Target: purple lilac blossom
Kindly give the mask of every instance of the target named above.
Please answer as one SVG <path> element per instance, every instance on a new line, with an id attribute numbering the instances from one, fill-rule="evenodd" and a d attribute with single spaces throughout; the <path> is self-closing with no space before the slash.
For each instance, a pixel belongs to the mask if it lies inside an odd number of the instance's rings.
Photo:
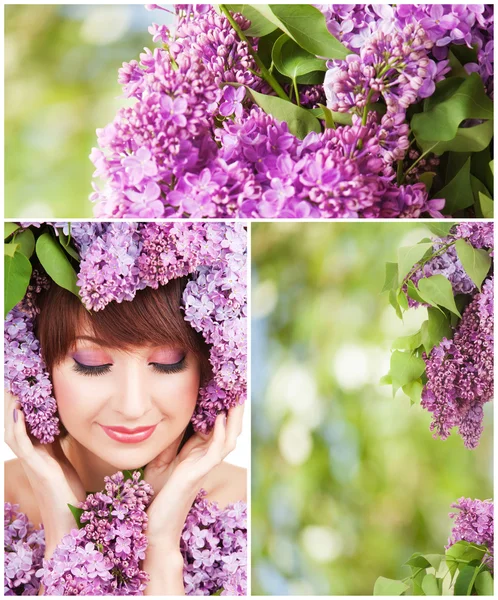
<path id="1" fill-rule="evenodd" d="M 237 83 L 267 94 L 271 92 L 260 78 L 253 74 L 254 65 L 245 43 L 240 41 L 226 19 L 207 6 L 197 9 L 184 6 L 177 8 L 177 27 L 151 26 L 153 40 L 166 46 L 142 53 L 140 65 L 136 60 L 124 65 L 119 78 L 126 95 L 138 98 L 134 107 L 120 111 L 113 123 L 98 131 L 100 149 L 93 149 L 91 158 L 96 168 L 95 175 L 106 180 L 104 188 L 92 195 L 98 217 L 152 217 L 165 216 L 207 218 L 340 218 L 361 217 L 416 218 L 423 215 L 439 216 L 445 201 L 436 199 L 429 201 L 425 186 L 412 181 L 403 186 L 396 185 L 393 165 L 404 158 L 408 147 L 408 126 L 396 106 L 408 106 L 416 97 L 444 75 L 446 66 L 440 62 L 436 69 L 426 55 L 433 42 L 425 38 L 421 29 L 408 22 L 403 33 L 394 31 L 395 16 L 391 7 L 377 7 L 372 14 L 382 20 L 378 38 L 365 44 L 366 55 L 387 50 L 397 52 L 408 61 L 397 79 L 390 70 L 381 86 L 388 102 L 389 114 L 381 118 L 371 112 L 365 125 L 353 119 L 353 124 L 319 134 L 313 133 L 302 141 L 290 134 L 286 125 L 267 115 L 244 96 L 244 89 L 222 84 Z M 301 93 L 304 106 L 314 106 L 323 99 L 323 85 L 302 87 Z M 421 47 L 417 51 L 410 45 L 408 54 L 401 42 L 403 35 Z M 241 15 L 233 16 L 243 29 L 249 24 Z M 341 5 L 333 9 L 345 14 L 348 10 Z"/>
<path id="2" fill-rule="evenodd" d="M 494 504 L 492 500 L 481 500 L 462 497 L 455 503 L 450 506 L 460 512 L 453 512 L 449 514 L 450 518 L 455 519 L 451 534 L 446 549 L 459 541 L 464 540 L 470 543 L 486 546 L 488 554 L 484 561 L 492 567 L 493 565 L 494 543 Z"/>
<path id="3" fill-rule="evenodd" d="M 493 371 L 493 316 L 493 276 L 484 282 L 481 292 L 475 295 L 463 314 L 462 319 L 456 329 L 452 341 L 444 338 L 440 344 L 432 350 L 429 356 L 425 358 L 427 382 L 423 389 L 421 405 L 432 414 L 431 429 L 436 437 L 447 439 L 453 427 L 457 427 L 466 447 L 470 449 L 477 447 L 482 431 L 483 405 L 492 399 L 494 382 Z"/>
<path id="4" fill-rule="evenodd" d="M 87 525 L 80 529 L 74 529 L 59 543 L 53 557 L 42 566 L 44 543 L 43 529 L 34 529 L 16 505 L 5 504 L 5 595 L 37 595 L 42 578 L 47 594 L 68 595 L 142 595 L 148 576 L 137 567 L 147 544 L 143 534 L 146 518 L 144 507 L 150 500 L 151 491 L 145 482 L 123 483 L 121 473 L 107 479 L 105 492 L 89 495 L 85 501 Z M 247 594 L 247 505 L 241 501 L 223 508 L 205 499 L 205 493 L 202 489 L 193 504 L 186 519 L 179 546 L 184 558 L 184 586 L 187 595 L 210 595 L 221 590 L 221 595 L 240 596 Z M 126 496 L 118 504 L 116 491 L 127 489 Z M 124 519 L 119 516 L 125 506 L 129 508 Z"/>
<path id="5" fill-rule="evenodd" d="M 203 335 L 210 348 L 210 360 L 213 375 L 211 380 L 201 388 L 192 421 L 196 430 L 206 432 L 212 427 L 218 413 L 246 400 L 247 324 L 246 232 L 242 224 L 218 223 L 144 223 L 72 224 L 71 232 L 81 257 L 78 279 L 82 301 L 88 310 L 102 310 L 110 302 L 131 301 L 138 291 L 147 287 L 157 288 L 175 277 L 190 276 L 183 294 L 182 310 L 191 326 Z M 59 432 L 56 402 L 52 395 L 52 385 L 40 352 L 40 345 L 33 332 L 36 294 L 48 285 L 47 279 L 35 274 L 25 299 L 8 314 L 5 323 L 5 375 L 7 389 L 19 398 L 31 433 L 43 443 L 51 443 Z M 65 223 L 57 225 L 63 232 L 69 231 Z"/>
<path id="6" fill-rule="evenodd" d="M 140 568 L 140 563 L 145 557 L 147 542 L 145 532 L 147 525 L 146 509 L 150 503 L 153 493 L 152 486 L 140 479 L 141 473 L 136 470 L 130 479 L 125 479 L 121 471 L 110 477 L 105 477 L 105 490 L 88 496 L 79 506 L 83 511 L 80 520 L 83 528 L 72 530 L 58 545 L 51 559 L 43 561 L 43 567 L 37 571 L 36 576 L 41 578 L 47 595 L 142 595 L 149 579 L 147 573 Z"/>
<path id="7" fill-rule="evenodd" d="M 28 519 L 26 515 L 19 511 L 19 505 L 6 502 L 4 506 L 4 557 L 5 561 L 4 574 L 4 596 L 25 595 L 38 595 L 40 583 L 36 575 L 37 570 L 41 567 L 45 548 L 44 528 L 36 529 Z"/>

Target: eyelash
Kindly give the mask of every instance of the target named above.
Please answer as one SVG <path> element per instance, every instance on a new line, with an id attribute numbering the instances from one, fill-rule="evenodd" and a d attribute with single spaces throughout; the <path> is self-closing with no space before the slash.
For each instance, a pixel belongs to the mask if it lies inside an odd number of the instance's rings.
<path id="1" fill-rule="evenodd" d="M 106 374 L 110 372 L 111 364 L 93 366 L 85 365 L 73 359 L 74 361 L 73 369 L 78 373 L 89 376 L 98 376 Z M 184 356 L 181 360 L 176 363 L 171 364 L 149 363 L 155 371 L 161 374 L 171 374 L 180 372 L 184 370 L 186 362 L 186 357 Z"/>

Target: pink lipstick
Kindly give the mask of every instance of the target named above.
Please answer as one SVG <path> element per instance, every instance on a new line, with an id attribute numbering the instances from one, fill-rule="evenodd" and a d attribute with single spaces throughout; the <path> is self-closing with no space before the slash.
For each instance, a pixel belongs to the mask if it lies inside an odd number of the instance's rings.
<path id="1" fill-rule="evenodd" d="M 149 438 L 154 431 L 157 425 L 146 427 L 139 427 L 132 429 L 116 426 L 117 427 L 112 427 L 101 425 L 106 434 L 113 440 L 124 443 L 139 443 Z"/>

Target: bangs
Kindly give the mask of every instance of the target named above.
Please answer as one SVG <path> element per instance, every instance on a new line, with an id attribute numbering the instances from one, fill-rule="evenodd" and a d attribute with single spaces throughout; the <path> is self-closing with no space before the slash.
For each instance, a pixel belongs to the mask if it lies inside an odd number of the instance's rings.
<path id="1" fill-rule="evenodd" d="M 53 283 L 47 291 L 40 295 L 39 302 L 40 313 L 37 317 L 35 332 L 40 341 L 43 357 L 49 370 L 62 361 L 74 345 L 78 336 L 91 335 L 100 344 L 105 347 L 126 350 L 142 346 L 174 346 L 193 353 L 201 359 L 201 377 L 204 381 L 211 371 L 209 363 L 209 348 L 201 334 L 195 331 L 184 319 L 184 314 L 180 307 L 184 288 L 188 280 L 184 278 L 177 278 L 156 290 L 149 288 L 138 291 L 134 299 L 120 303 L 113 301 L 102 310 L 96 312 L 86 310 L 81 301 L 70 292 Z"/>

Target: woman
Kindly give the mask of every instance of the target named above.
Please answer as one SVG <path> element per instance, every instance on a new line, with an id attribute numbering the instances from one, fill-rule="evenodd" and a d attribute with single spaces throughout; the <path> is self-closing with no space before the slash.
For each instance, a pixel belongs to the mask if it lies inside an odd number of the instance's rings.
<path id="1" fill-rule="evenodd" d="M 88 311 L 77 297 L 53 283 L 38 296 L 35 329 L 53 386 L 63 433 L 51 444 L 40 444 L 28 433 L 24 416 L 17 398 L 7 393 L 5 404 L 5 439 L 17 457 L 5 464 L 5 500 L 20 507 L 33 524 L 43 524 L 46 544 L 45 559 L 49 559 L 62 538 L 75 527 L 75 520 L 68 506 L 85 500 L 87 493 L 103 489 L 104 479 L 119 470 L 135 470 L 145 466 L 144 479 L 154 490 L 153 500 L 147 510 L 148 522 L 146 532 L 148 547 L 142 568 L 149 574 L 150 580 L 144 593 L 148 595 L 183 595 L 185 591 L 183 575 L 184 557 L 180 551 L 181 536 L 188 513 L 201 489 L 205 490 L 205 499 L 223 508 L 246 499 L 246 471 L 222 461 L 234 448 L 242 426 L 242 405 L 219 412 L 210 433 L 194 432 L 191 423 L 201 388 L 211 380 L 210 348 L 186 320 L 180 308 L 187 278 L 177 278 L 155 289 L 140 289 L 131 301 L 109 303 L 102 311 Z"/>

